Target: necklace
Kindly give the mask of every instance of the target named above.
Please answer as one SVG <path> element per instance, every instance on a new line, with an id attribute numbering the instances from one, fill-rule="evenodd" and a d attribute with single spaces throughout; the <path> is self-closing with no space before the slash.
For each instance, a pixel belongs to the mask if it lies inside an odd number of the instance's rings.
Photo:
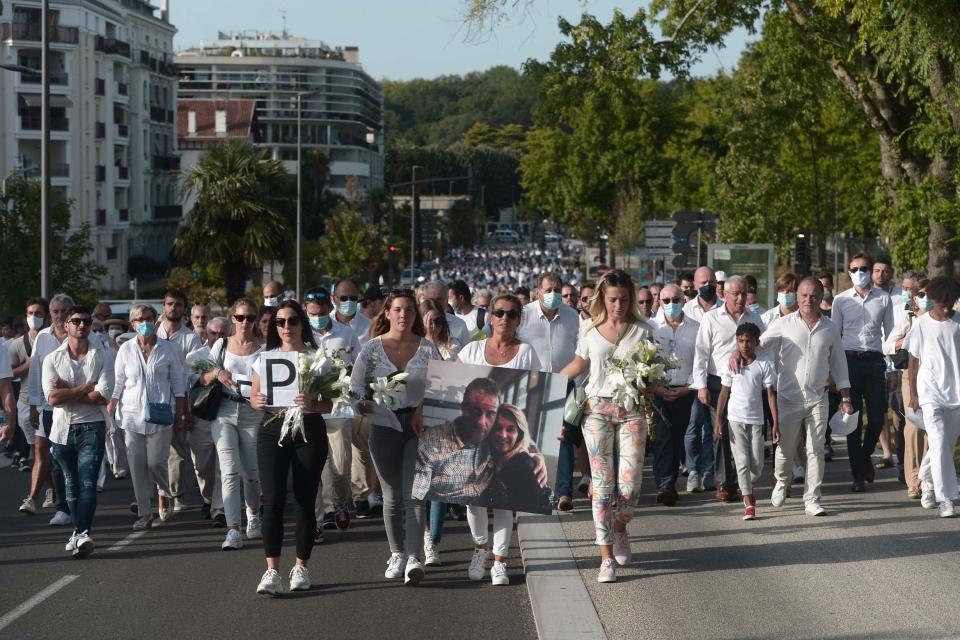
<path id="1" fill-rule="evenodd" d="M 503 357 L 509 348 L 510 348 L 511 344 L 509 343 L 503 346 L 503 348 L 497 348 L 491 340 L 489 343 L 494 350 L 499 356 Z"/>

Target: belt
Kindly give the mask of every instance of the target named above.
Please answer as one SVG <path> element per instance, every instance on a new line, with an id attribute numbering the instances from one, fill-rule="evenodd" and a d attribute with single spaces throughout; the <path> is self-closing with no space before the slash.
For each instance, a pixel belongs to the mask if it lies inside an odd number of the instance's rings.
<path id="1" fill-rule="evenodd" d="M 845 350 L 846 357 L 863 360 L 882 360 L 884 357 L 881 352 L 873 351 L 865 351 Z"/>
<path id="2" fill-rule="evenodd" d="M 230 400 L 241 404 L 247 402 L 247 399 L 242 396 L 224 391 L 221 396 L 224 399 Z"/>

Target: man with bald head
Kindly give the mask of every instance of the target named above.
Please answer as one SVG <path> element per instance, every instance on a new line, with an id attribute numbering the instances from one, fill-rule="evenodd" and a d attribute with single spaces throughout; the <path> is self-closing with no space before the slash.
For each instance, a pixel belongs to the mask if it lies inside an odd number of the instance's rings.
<path id="1" fill-rule="evenodd" d="M 264 306 L 269 307 L 277 307 L 283 299 L 284 291 L 283 284 L 276 280 L 272 280 L 263 285 L 263 290 Z"/>
<path id="2" fill-rule="evenodd" d="M 372 323 L 371 319 L 360 312 L 359 303 L 361 296 L 356 283 L 348 279 L 343 279 L 336 285 L 333 296 L 334 310 L 331 316 L 335 323 L 345 326 L 351 329 L 361 345 L 367 341 L 370 327 Z"/>
<path id="3" fill-rule="evenodd" d="M 694 272 L 694 286 L 698 294 L 684 306 L 685 315 L 701 323 L 705 313 L 721 307 L 724 303 L 723 299 L 718 295 L 718 284 L 714 270 L 706 266 L 701 266 Z"/>
<path id="4" fill-rule="evenodd" d="M 653 338 L 661 347 L 663 354 L 677 357 L 679 368 L 670 371 L 670 386 L 654 388 L 654 403 L 658 410 L 654 414 L 655 437 L 653 442 L 654 476 L 658 489 L 657 502 L 671 507 L 677 499 L 676 484 L 680 463 L 685 457 L 690 473 L 687 484 L 687 492 L 700 492 L 701 480 L 707 470 L 712 471 L 713 457 L 712 430 L 690 420 L 695 395 L 690 386 L 692 375 L 697 334 L 700 326 L 698 322 L 684 314 L 683 307 L 686 299 L 680 287 L 669 283 L 658 292 L 660 306 L 663 311 L 663 322 L 654 322 Z"/>

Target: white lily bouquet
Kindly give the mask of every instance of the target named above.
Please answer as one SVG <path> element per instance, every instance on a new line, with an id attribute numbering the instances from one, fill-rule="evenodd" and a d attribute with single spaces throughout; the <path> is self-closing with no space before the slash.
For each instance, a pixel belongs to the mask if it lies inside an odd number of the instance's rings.
<path id="1" fill-rule="evenodd" d="M 649 441 L 654 439 L 653 416 L 653 388 L 668 386 L 670 381 L 668 372 L 679 367 L 679 363 L 675 355 L 663 355 L 660 345 L 655 341 L 645 339 L 638 342 L 621 358 L 610 357 L 606 364 L 607 376 L 615 382 L 617 389 L 612 398 L 614 402 L 622 406 L 631 413 L 637 408 L 642 408 L 647 424 Z"/>
<path id="2" fill-rule="evenodd" d="M 365 395 L 363 399 L 377 403 L 392 411 L 401 408 L 405 398 L 408 373 L 397 371 L 386 376 L 375 376 L 376 364 L 376 353 L 372 352 L 368 365 L 365 378 Z"/>
<path id="3" fill-rule="evenodd" d="M 210 372 L 218 366 L 212 359 L 206 358 L 196 358 L 189 362 L 191 372 L 195 374 L 199 374 L 201 375 Z"/>
<path id="4" fill-rule="evenodd" d="M 345 349 L 337 350 L 329 354 L 323 349 L 300 352 L 298 359 L 299 390 L 301 394 L 321 400 L 329 400 L 334 403 L 334 413 L 338 405 L 349 402 L 349 384 L 352 367 L 344 356 Z M 289 434 L 294 439 L 298 433 L 307 441 L 304 425 L 304 413 L 302 407 L 294 406 L 285 409 L 274 416 L 271 421 L 282 416 L 284 421 L 281 430 L 279 443 Z"/>

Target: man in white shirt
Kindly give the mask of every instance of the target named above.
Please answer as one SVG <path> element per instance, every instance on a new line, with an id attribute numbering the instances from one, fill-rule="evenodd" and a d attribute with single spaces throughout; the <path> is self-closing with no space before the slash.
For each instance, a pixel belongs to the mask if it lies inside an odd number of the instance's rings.
<path id="1" fill-rule="evenodd" d="M 679 284 L 686 297 L 687 293 L 696 293 L 683 307 L 683 313 L 685 317 L 701 322 L 704 314 L 723 305 L 724 301 L 718 294 L 718 288 L 715 273 L 710 267 L 702 266 L 696 270 L 692 282 L 686 278 L 690 274 L 682 274 Z M 655 319 L 659 322 L 663 322 L 663 312 L 661 308 L 656 314 Z"/>
<path id="2" fill-rule="evenodd" d="M 529 303 L 523 309 L 518 335 L 520 340 L 531 345 L 543 367 L 552 372 L 558 372 L 574 360 L 580 325 L 578 313 L 568 305 L 562 303 L 561 295 L 562 283 L 558 274 L 551 272 L 542 273 L 539 281 L 540 299 Z M 556 486 L 555 491 L 558 497 L 558 510 L 569 511 L 573 505 L 573 476 L 576 453 L 574 445 L 569 442 L 561 441 L 558 459 Z"/>
<path id="3" fill-rule="evenodd" d="M 774 507 L 784 504 L 787 487 L 792 480 L 791 461 L 801 439 L 806 441 L 805 510 L 808 515 L 819 516 L 827 513 L 820 503 L 829 402 L 827 390 L 832 384 L 841 394 L 841 409 L 850 415 L 854 410 L 849 395 L 848 369 L 839 330 L 830 319 L 822 315 L 820 308 L 823 292 L 823 285 L 816 278 L 808 277 L 802 280 L 797 290 L 799 308 L 797 312 L 782 317 L 765 331 L 761 339 L 761 352 L 773 361 L 778 370 L 777 399 L 780 438 L 775 457 L 775 473 L 776 483 L 771 500 Z"/>
<path id="4" fill-rule="evenodd" d="M 578 298 L 578 292 L 576 286 L 571 284 L 564 284 L 562 288 L 562 293 L 561 297 L 563 303 L 568 305 L 577 310 L 579 301 Z"/>
<path id="5" fill-rule="evenodd" d="M 651 320 L 654 314 L 654 296 L 648 287 L 641 287 L 637 293 L 637 302 L 643 319 L 649 321 Z"/>
<path id="6" fill-rule="evenodd" d="M 65 548 L 75 557 L 82 558 L 93 552 L 94 546 L 91 531 L 97 501 L 96 486 L 105 451 L 106 421 L 108 417 L 105 408 L 112 391 L 113 376 L 99 343 L 92 345 L 88 339 L 94 318 L 86 307 L 74 306 L 68 312 L 66 341 L 44 359 L 42 375 L 43 392 L 49 404 L 53 407 L 52 424 L 49 436 L 53 455 L 64 473 L 66 500 L 76 527 Z"/>
<path id="7" fill-rule="evenodd" d="M 210 318 L 210 308 L 208 304 L 204 303 L 197 303 L 191 308 L 190 317 L 191 325 L 202 345 L 208 342 L 205 330 Z"/>
<path id="8" fill-rule="evenodd" d="M 448 309 L 446 315 L 455 352 L 467 344 L 472 341 L 473 337 L 464 320 L 449 311 L 448 303 L 449 301 L 449 291 L 447 285 L 440 281 L 431 281 L 425 285 L 424 289 L 425 297 L 434 300 L 440 304 L 442 308 Z"/>
<path id="9" fill-rule="evenodd" d="M 40 297 L 32 297 L 27 300 L 24 319 L 28 330 L 21 336 L 9 341 L 7 345 L 14 380 L 20 380 L 19 394 L 16 400 L 18 414 L 17 421 L 27 446 L 21 453 L 19 471 L 31 471 L 29 462 L 30 454 L 37 446 L 35 438 L 38 426 L 35 415 L 31 420 L 31 409 L 29 401 L 29 366 L 34 344 L 40 331 L 44 328 L 48 314 L 48 305 L 46 300 Z"/>
<path id="10" fill-rule="evenodd" d="M 676 483 L 681 462 L 685 460 L 689 473 L 687 484 L 687 492 L 699 492 L 701 479 L 708 470 L 712 473 L 713 458 L 712 437 L 709 425 L 700 430 L 691 420 L 692 407 L 696 397 L 690 386 L 695 354 L 695 344 L 700 324 L 683 314 L 682 307 L 686 300 L 680 288 L 672 283 L 659 290 L 659 301 L 664 317 L 663 323 L 654 323 L 653 339 L 660 345 L 663 354 L 676 356 L 680 367 L 670 371 L 670 386 L 654 388 L 654 404 L 660 410 L 654 413 L 655 437 L 653 443 L 653 472 L 658 491 L 657 502 L 671 507 L 677 500 Z"/>
<path id="11" fill-rule="evenodd" d="M 695 405 L 696 419 L 711 424 L 715 422 L 710 415 L 710 410 L 715 410 L 721 388 L 720 373 L 728 369 L 730 357 L 737 349 L 736 332 L 738 326 L 748 322 L 756 325 L 762 333 L 764 327 L 760 317 L 746 309 L 747 284 L 744 278 L 733 275 L 726 280 L 724 305 L 704 314 L 701 319 L 697 337 L 691 387 L 697 390 L 699 402 Z M 716 496 L 717 501 L 737 501 L 736 492 L 737 477 L 728 438 L 722 438 L 715 458 L 714 471 L 717 485 Z M 725 425 L 725 417 L 720 415 L 721 423 Z M 709 486 L 705 480 L 704 488 Z"/>
<path id="12" fill-rule="evenodd" d="M 865 482 L 873 482 L 875 471 L 871 457 L 878 441 L 888 406 L 886 374 L 887 364 L 882 352 L 882 342 L 893 329 L 893 312 L 890 295 L 871 284 L 873 260 L 868 254 L 858 254 L 850 261 L 849 270 L 854 286 L 835 296 L 832 309 L 832 320 L 840 330 L 846 355 L 851 387 L 851 398 L 856 412 L 866 410 L 867 426 L 862 437 L 858 428 L 847 437 L 848 451 L 853 479 L 852 492 L 865 491 Z"/>
<path id="13" fill-rule="evenodd" d="M 352 280 L 344 279 L 337 283 L 332 297 L 334 308 L 331 316 L 335 323 L 342 325 L 351 329 L 361 345 L 365 344 L 369 337 L 369 330 L 372 323 L 371 319 L 359 312 L 359 302 L 360 298 L 358 286 Z"/>
<path id="14" fill-rule="evenodd" d="M 472 299 L 469 287 L 463 280 L 456 280 L 451 284 L 448 300 L 450 307 L 453 309 L 455 316 L 464 322 L 471 336 L 479 329 L 483 329 L 486 311 L 474 306 L 471 302 Z"/>

